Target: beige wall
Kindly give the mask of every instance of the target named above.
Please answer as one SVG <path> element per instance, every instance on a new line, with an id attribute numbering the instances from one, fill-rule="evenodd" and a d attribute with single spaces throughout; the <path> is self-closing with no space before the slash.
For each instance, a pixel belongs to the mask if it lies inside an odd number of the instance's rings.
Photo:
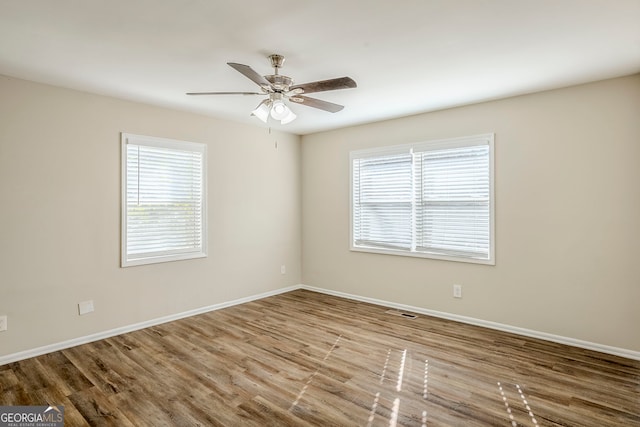
<path id="1" fill-rule="evenodd" d="M 628 77 L 317 134 L 302 137 L 303 216 L 303 284 L 484 320 L 640 352 L 640 202 L 640 75 Z M 349 150 L 477 134 L 495 132 L 496 266 L 491 266 L 355 252 L 349 252 Z M 463 284 L 463 299 L 452 299 L 453 283 Z"/>
<path id="2" fill-rule="evenodd" d="M 303 283 L 332 290 L 486 320 L 640 352 L 640 312 L 637 308 L 640 292 L 640 154 L 640 75 L 317 134 L 300 137 L 199 116 L 0 76 L 0 315 L 9 315 L 9 330 L 0 334 L 0 356 Z M 348 152 L 355 149 L 485 133 L 496 134 L 496 183 L 497 265 L 492 266 L 349 252 Z M 209 164 L 209 258 L 120 269 L 120 131 L 207 143 Z M 83 317 L 77 314 L 77 302 L 93 298 L 97 311 Z M 463 284 L 464 299 L 452 299 L 452 283 Z M 280 275 L 280 264 L 287 264 L 287 275 Z"/>
<path id="3" fill-rule="evenodd" d="M 239 124 L 0 76 L 0 315 L 8 315 L 9 330 L 0 334 L 0 356 L 5 355 L 193 309 L 267 292 L 300 283 L 301 207 L 300 164 L 300 137 Z M 208 258 L 120 269 L 120 131 L 208 144 L 208 200 L 209 254 Z M 94 299 L 95 313 L 78 317 L 77 302 Z M 288 274 L 280 275 L 280 264 L 286 264 Z"/>

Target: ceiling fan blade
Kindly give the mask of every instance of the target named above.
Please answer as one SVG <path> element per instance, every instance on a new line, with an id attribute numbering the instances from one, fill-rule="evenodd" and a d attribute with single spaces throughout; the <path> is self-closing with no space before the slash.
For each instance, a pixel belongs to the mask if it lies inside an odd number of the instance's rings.
<path id="1" fill-rule="evenodd" d="M 289 96 L 289 100 L 300 104 L 330 112 L 335 113 L 342 110 L 344 106 L 337 104 L 313 98 L 308 97 L 301 95 Z"/>
<path id="2" fill-rule="evenodd" d="M 250 67 L 246 65 L 235 63 L 226 63 L 230 66 L 251 80 L 257 84 L 262 87 L 271 87 L 271 83 L 258 73 Z"/>
<path id="3" fill-rule="evenodd" d="M 186 93 L 186 95 L 264 95 L 264 93 L 252 92 L 193 92 L 189 93 Z"/>
<path id="4" fill-rule="evenodd" d="M 348 77 L 342 77 L 338 78 L 295 85 L 290 87 L 290 91 L 293 91 L 297 89 L 302 89 L 302 93 L 311 93 L 325 91 L 342 89 L 353 88 L 357 87 L 356 82 L 352 79 Z"/>

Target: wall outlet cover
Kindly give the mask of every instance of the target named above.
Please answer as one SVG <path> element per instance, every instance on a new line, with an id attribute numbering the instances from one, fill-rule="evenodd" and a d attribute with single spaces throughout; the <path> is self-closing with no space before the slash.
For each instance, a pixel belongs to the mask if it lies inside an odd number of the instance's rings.
<path id="1" fill-rule="evenodd" d="M 454 284 L 453 287 L 453 294 L 454 298 L 462 298 L 462 286 L 460 285 Z"/>
<path id="2" fill-rule="evenodd" d="M 93 300 L 87 300 L 89 301 L 84 301 L 79 303 L 78 305 L 79 315 L 83 315 L 94 311 L 94 309 Z"/>

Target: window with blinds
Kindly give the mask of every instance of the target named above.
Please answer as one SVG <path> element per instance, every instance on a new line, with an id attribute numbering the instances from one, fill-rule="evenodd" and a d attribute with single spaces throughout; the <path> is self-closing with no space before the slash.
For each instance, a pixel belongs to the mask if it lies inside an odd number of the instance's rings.
<path id="1" fill-rule="evenodd" d="M 136 265 L 203 257 L 206 255 L 206 146 L 202 144 L 129 134 L 122 134 L 122 258 L 121 263 L 123 267 Z"/>
<path id="2" fill-rule="evenodd" d="M 494 264 L 493 163 L 493 134 L 438 141 L 356 151 L 351 153 L 352 201 L 351 246 L 352 250 L 415 256 L 460 261 Z"/>

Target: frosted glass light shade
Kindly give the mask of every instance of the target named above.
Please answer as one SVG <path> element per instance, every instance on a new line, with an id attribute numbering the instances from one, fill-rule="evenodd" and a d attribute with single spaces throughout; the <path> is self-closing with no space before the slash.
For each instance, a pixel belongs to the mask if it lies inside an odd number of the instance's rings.
<path id="1" fill-rule="evenodd" d="M 268 100 L 264 100 L 259 104 L 257 108 L 252 111 L 252 115 L 256 116 L 258 118 L 265 123 L 266 123 L 269 115 L 270 109 L 270 101 Z"/>
<path id="2" fill-rule="evenodd" d="M 281 120 L 281 124 L 283 124 L 283 125 L 291 122 L 296 119 L 297 115 L 291 111 L 289 108 L 289 113 L 286 117 Z"/>
<path id="3" fill-rule="evenodd" d="M 274 119 L 278 120 L 282 120 L 288 116 L 291 112 L 291 110 L 285 105 L 283 101 L 279 100 L 275 101 L 274 100 L 271 110 L 271 115 Z"/>

